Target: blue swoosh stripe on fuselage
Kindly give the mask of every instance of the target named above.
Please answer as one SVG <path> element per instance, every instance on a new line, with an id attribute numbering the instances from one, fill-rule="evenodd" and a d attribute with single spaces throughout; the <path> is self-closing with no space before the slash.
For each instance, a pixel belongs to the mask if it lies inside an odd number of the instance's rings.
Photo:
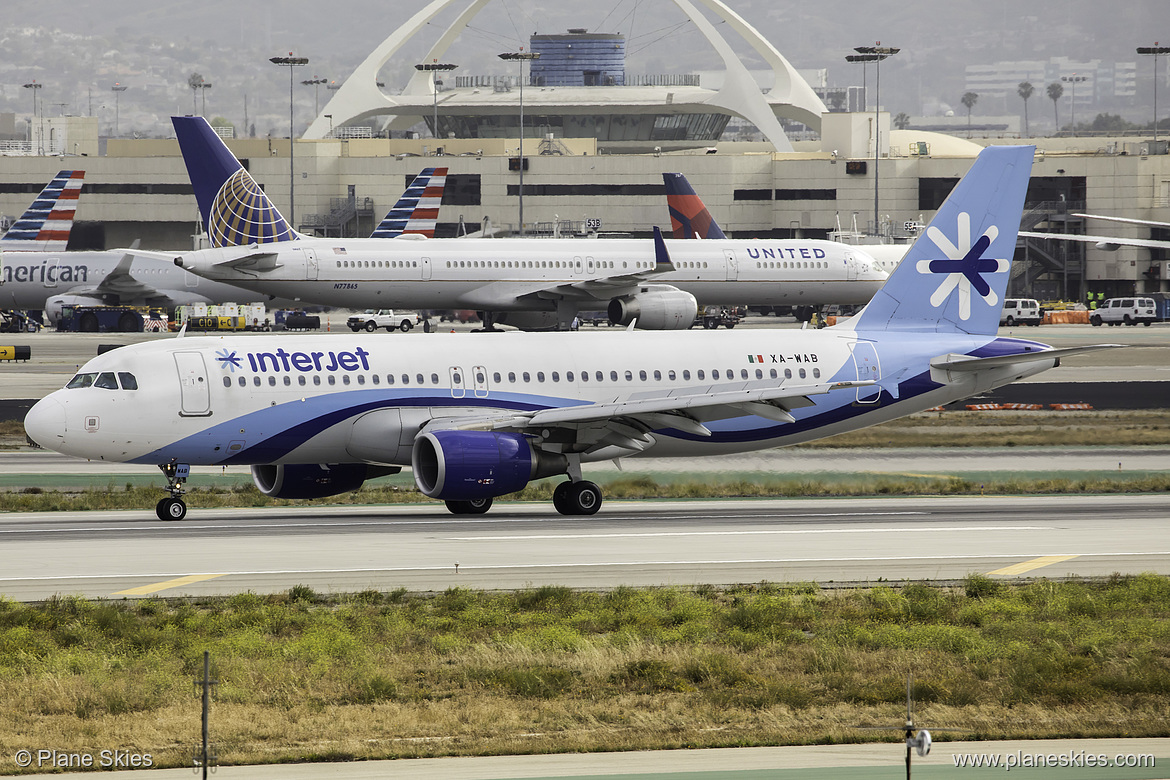
<path id="1" fill-rule="evenodd" d="M 480 398 L 473 395 L 457 398 L 450 396 L 412 395 L 406 390 L 369 389 L 341 391 L 311 398 L 290 400 L 277 406 L 267 407 L 218 424 L 159 448 L 129 462 L 151 464 L 169 462 L 174 456 L 184 461 L 214 465 L 229 465 L 274 462 L 330 427 L 352 417 L 381 408 L 408 407 L 479 407 L 520 411 L 528 411 L 585 404 L 583 400 L 513 394 L 497 394 L 491 398 Z M 276 432 L 237 452 L 220 457 L 216 447 L 248 436 L 239 432 L 241 428 L 262 430 L 276 428 Z M 290 426 L 288 419 L 293 414 L 304 419 Z M 204 454 L 196 457 L 191 454 L 204 450 Z"/>

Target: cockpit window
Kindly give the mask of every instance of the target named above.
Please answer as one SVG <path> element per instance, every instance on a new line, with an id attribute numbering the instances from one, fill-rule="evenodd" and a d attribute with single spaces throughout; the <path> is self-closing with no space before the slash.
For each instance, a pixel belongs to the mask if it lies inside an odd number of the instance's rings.
<path id="1" fill-rule="evenodd" d="M 102 372 L 94 383 L 94 387 L 105 389 L 118 389 L 118 385 L 114 372 Z"/>
<path id="2" fill-rule="evenodd" d="M 126 372 L 119 372 L 118 375 L 123 390 L 138 390 L 138 385 L 135 377 L 133 374 Z"/>
<path id="3" fill-rule="evenodd" d="M 66 387 L 68 389 L 87 388 L 93 385 L 98 375 L 95 373 L 84 373 L 75 375 L 67 384 Z"/>

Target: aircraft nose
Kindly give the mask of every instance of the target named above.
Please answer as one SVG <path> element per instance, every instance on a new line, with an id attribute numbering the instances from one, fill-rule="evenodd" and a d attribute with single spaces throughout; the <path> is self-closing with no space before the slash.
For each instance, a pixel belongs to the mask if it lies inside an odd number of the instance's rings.
<path id="1" fill-rule="evenodd" d="M 56 398 L 46 397 L 35 404 L 26 415 L 24 425 L 27 438 L 32 444 L 50 450 L 59 451 L 62 444 L 65 430 L 66 415 L 64 407 Z"/>

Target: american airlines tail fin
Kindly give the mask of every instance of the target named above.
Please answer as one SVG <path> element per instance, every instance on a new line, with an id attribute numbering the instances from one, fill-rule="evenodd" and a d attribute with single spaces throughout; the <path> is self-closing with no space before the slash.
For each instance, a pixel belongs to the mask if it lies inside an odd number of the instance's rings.
<path id="1" fill-rule="evenodd" d="M 707 208 L 682 173 L 664 173 L 663 176 L 672 226 L 672 237 L 678 239 L 702 238 L 713 239 L 722 239 L 727 237 L 712 217 Z"/>
<path id="2" fill-rule="evenodd" d="M 67 246 L 74 220 L 77 203 L 85 175 L 84 171 L 62 170 L 51 181 L 23 214 L 0 239 L 0 247 L 7 251 L 64 251 Z"/>
<path id="3" fill-rule="evenodd" d="M 288 224 L 269 199 L 203 117 L 171 117 L 188 172 L 211 243 L 216 247 L 245 246 L 255 243 L 261 244 L 297 239 L 298 235 Z"/>
<path id="4" fill-rule="evenodd" d="M 430 238 L 434 237 L 438 214 L 442 199 L 448 168 L 425 168 L 411 183 L 400 198 L 371 235 L 372 238 L 391 238 L 404 234 L 419 234 Z"/>
<path id="5" fill-rule="evenodd" d="M 1035 146 L 985 147 L 881 289 L 859 315 L 843 325 L 852 330 L 891 330 L 994 335 L 997 331 L 1034 156 Z"/>

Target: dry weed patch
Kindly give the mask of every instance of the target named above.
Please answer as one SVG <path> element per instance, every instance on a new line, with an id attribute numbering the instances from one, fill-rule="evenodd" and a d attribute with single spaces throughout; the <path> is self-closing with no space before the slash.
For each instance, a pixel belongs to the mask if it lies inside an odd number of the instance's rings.
<path id="1" fill-rule="evenodd" d="M 838 742 L 881 738 L 857 725 L 897 725 L 903 715 L 905 675 L 915 669 L 920 721 L 965 729 L 961 738 L 1167 736 L 1170 711 L 1170 578 L 1147 575 L 1098 582 L 1039 582 L 1016 586 L 974 575 L 957 589 L 910 584 L 828 593 L 810 585 L 632 589 L 585 593 L 551 586 L 497 594 L 457 589 L 431 596 L 369 591 L 333 599 L 319 598 L 304 586 L 274 597 L 245 593 L 227 599 L 107 602 L 62 597 L 37 605 L 0 603 L 0 756 L 42 746 L 76 752 L 127 747 L 152 753 L 158 766 L 184 766 L 199 732 L 198 703 L 191 683 L 202 671 L 202 652 L 210 650 L 216 680 L 211 729 L 224 763 Z"/>

